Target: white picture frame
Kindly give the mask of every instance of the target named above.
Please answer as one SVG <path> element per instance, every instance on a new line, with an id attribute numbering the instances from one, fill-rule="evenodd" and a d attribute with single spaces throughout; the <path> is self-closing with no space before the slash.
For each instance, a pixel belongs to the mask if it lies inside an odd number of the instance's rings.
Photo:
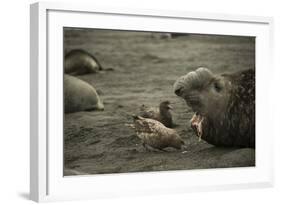
<path id="1" fill-rule="evenodd" d="M 270 81 L 270 77 L 267 71 L 272 69 L 273 19 L 269 17 L 248 16 L 174 11 L 164 11 L 118 8 L 98 8 L 94 5 L 62 3 L 44 3 L 31 4 L 30 23 L 30 85 L 31 129 L 30 140 L 30 198 L 36 202 L 45 201 L 82 199 L 149 194 L 175 193 L 212 190 L 217 190 L 273 186 L 273 136 L 270 121 L 272 115 L 265 107 L 270 106 L 268 95 L 270 88 Z M 73 177 L 63 177 L 62 140 L 62 106 L 62 75 L 62 30 L 64 26 L 134 30 L 186 32 L 209 34 L 215 34 L 256 36 L 256 146 L 256 166 L 252 168 L 235 168 L 204 170 L 155 172 L 145 173 L 113 174 Z M 262 120 L 263 116 L 267 116 L 267 121 Z"/>

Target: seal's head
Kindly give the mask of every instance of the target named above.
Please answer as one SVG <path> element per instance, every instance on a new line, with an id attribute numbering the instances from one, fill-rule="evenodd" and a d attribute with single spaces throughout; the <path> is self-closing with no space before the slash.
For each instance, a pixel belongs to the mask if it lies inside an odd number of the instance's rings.
<path id="1" fill-rule="evenodd" d="M 182 76 L 175 82 L 174 86 L 174 90 L 175 94 L 181 97 L 186 101 L 187 105 L 193 109 L 193 111 L 200 115 L 204 116 L 208 116 L 212 118 L 217 119 L 226 112 L 227 107 L 230 97 L 231 82 L 226 78 L 222 76 L 217 76 L 212 73 L 209 69 L 201 67 L 194 71 L 190 72 L 186 75 Z"/>
<path id="2" fill-rule="evenodd" d="M 190 72 L 185 75 L 178 78 L 174 84 L 174 93 L 184 99 L 189 107 L 191 107 L 195 114 L 191 120 L 191 125 L 195 130 L 198 136 L 215 145 L 240 146 L 252 146 L 252 141 L 248 143 L 249 138 L 252 138 L 253 131 L 250 133 L 246 131 L 250 129 L 252 125 L 249 121 L 254 120 L 254 96 L 255 92 L 254 85 L 254 70 L 249 70 L 232 74 L 214 75 L 209 69 L 201 67 L 194 71 Z"/>

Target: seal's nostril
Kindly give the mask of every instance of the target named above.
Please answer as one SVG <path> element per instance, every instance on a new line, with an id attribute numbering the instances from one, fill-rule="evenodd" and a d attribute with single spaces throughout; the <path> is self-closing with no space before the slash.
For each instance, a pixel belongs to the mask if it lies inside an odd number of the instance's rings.
<path id="1" fill-rule="evenodd" d="M 182 92 L 183 88 L 184 87 L 180 87 L 176 89 L 175 92 L 176 95 L 180 96 Z"/>

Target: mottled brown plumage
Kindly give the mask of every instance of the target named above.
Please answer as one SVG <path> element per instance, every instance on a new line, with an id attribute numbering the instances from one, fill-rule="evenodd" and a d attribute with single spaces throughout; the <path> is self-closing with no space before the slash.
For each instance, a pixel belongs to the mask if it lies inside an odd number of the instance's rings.
<path id="1" fill-rule="evenodd" d="M 147 145 L 155 149 L 162 150 L 168 147 L 172 147 L 177 149 L 181 149 L 184 144 L 184 142 L 175 130 L 166 127 L 160 122 L 156 120 L 152 119 L 144 118 L 140 116 L 134 116 L 134 124 L 133 126 L 135 130 L 137 135 L 142 141 L 144 148 Z"/>
<path id="2" fill-rule="evenodd" d="M 172 108 L 169 101 L 164 101 L 160 103 L 159 108 L 149 107 L 142 105 L 140 115 L 141 116 L 145 118 L 148 118 L 156 120 L 160 122 L 166 126 L 167 127 L 172 128 L 173 126 L 172 115 L 170 110 L 172 109 Z"/>

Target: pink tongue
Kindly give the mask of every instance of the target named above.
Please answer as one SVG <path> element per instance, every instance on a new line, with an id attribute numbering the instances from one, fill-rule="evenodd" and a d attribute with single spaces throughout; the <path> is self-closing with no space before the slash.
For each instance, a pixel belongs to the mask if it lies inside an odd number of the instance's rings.
<path id="1" fill-rule="evenodd" d="M 190 121 L 191 122 L 191 126 L 194 130 L 199 138 L 199 141 L 201 141 L 201 138 L 203 134 L 203 129 L 202 126 L 203 128 L 202 124 L 204 123 L 202 123 L 204 119 L 204 117 L 203 117 L 199 114 L 195 113 Z"/>

